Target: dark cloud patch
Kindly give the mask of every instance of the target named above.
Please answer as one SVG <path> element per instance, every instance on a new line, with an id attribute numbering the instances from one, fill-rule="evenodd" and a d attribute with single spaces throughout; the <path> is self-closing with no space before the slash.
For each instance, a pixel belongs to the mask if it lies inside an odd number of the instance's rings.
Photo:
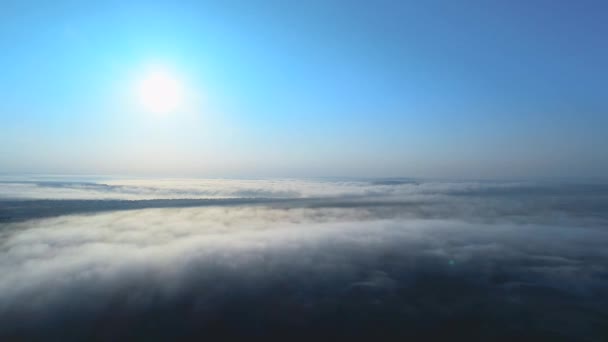
<path id="1" fill-rule="evenodd" d="M 178 199 L 168 200 L 164 199 L 154 200 L 11 200 L 0 200 L 0 222 L 16 222 L 39 218 L 43 218 L 74 214 L 93 213 L 112 211 L 134 210 L 138 209 L 155 208 L 180 208 L 214 206 L 256 205 L 269 204 L 280 201 L 275 199 L 262 199 L 237 198 L 233 199 Z"/>
<path id="2" fill-rule="evenodd" d="M 370 181 L 371 184 L 376 185 L 382 185 L 393 186 L 398 185 L 409 184 L 416 185 L 422 183 L 419 181 L 414 179 L 402 178 L 392 178 L 390 179 L 382 179 L 374 180 Z"/>

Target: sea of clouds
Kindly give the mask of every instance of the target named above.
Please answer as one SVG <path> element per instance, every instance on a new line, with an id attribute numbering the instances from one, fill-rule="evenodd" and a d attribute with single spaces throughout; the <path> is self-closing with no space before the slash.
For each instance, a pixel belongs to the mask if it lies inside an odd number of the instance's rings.
<path id="1" fill-rule="evenodd" d="M 39 180 L 25 179 L 0 182 L 0 304 L 0 336 L 6 339 L 31 338 L 91 339 L 182 339 L 208 337 L 301 337 L 332 336 L 338 338 L 436 338 L 568 340 L 602 341 L 608 331 L 608 186 L 599 184 L 561 184 L 470 182 L 431 182 L 408 180 L 355 181 L 305 180 Z"/>
<path id="2" fill-rule="evenodd" d="M 107 178 L 103 179 L 85 178 L 75 181 L 67 177 L 52 177 L 48 178 L 34 177 L 28 178 L 0 177 L 0 199 L 50 199 L 73 200 L 146 200 L 169 199 L 220 199 L 243 198 L 316 198 L 362 196 L 404 197 L 408 196 L 468 192 L 478 190 L 484 191 L 527 185 L 520 182 L 483 183 L 475 182 L 441 182 L 419 181 L 407 179 L 396 179 L 367 181 L 363 180 L 275 179 L 155 179 L 137 178 L 125 179 Z"/>

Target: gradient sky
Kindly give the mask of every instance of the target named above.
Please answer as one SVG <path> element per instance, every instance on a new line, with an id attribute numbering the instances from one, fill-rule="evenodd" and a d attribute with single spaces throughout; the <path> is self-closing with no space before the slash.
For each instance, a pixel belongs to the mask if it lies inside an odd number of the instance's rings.
<path id="1" fill-rule="evenodd" d="M 0 173 L 75 173 L 185 176 L 304 176 L 488 178 L 606 178 L 608 168 L 608 2 L 604 1 L 265 1 L 4 1 L 0 7 Z M 134 103 L 133 84 L 155 64 L 170 70 L 188 91 L 187 107 L 168 116 L 150 115 Z"/>

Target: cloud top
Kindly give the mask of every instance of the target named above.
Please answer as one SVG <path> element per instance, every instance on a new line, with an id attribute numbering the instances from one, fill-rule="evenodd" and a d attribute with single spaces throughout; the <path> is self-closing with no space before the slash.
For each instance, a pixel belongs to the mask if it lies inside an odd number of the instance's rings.
<path id="1" fill-rule="evenodd" d="M 288 198 L 227 204 L 195 202 L 189 206 L 170 205 L 179 199 L 158 200 L 158 207 L 98 211 L 0 222 L 0 337 L 9 338 L 158 338 L 270 337 L 274 334 L 310 338 L 331 334 L 344 338 L 370 338 L 384 331 L 393 337 L 408 337 L 492 339 L 508 337 L 558 339 L 596 338 L 601 335 L 608 305 L 608 226 L 605 209 L 606 197 L 599 187 L 572 185 L 549 186 L 494 183 L 328 182 L 302 181 L 289 185 L 280 181 L 268 192 L 298 193 Z M 265 187 L 267 183 L 234 181 L 222 194 Z M 98 200 L 51 200 L 51 209 L 91 202 L 98 206 Z M 178 188 L 186 189 L 185 183 L 153 186 L 174 194 Z M 191 189 L 222 188 L 222 184 L 194 183 Z M 34 187 L 67 189 L 89 186 L 54 184 Z M 101 201 L 119 207 L 147 201 Z M 23 206 L 40 204 L 40 200 L 21 200 Z M 144 185 L 131 185 L 142 196 Z"/>

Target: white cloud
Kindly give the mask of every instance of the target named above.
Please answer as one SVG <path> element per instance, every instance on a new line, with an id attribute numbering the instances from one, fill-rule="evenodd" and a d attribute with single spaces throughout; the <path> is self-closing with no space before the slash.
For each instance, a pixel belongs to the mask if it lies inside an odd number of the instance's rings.
<path id="1" fill-rule="evenodd" d="M 593 270 L 605 271 L 605 266 L 592 260 L 608 260 L 608 253 L 602 248 L 608 241 L 608 233 L 594 229 L 529 225 L 467 223 L 447 220 L 424 220 L 383 217 L 365 209 L 272 209 L 260 207 L 243 207 L 229 208 L 152 209 L 81 216 L 69 216 L 7 224 L 2 230 L 0 251 L 0 313 L 23 308 L 23 302 L 34 311 L 60 304 L 77 293 L 90 296 L 106 296 L 129 284 L 147 284 L 164 293 L 169 293 L 213 272 L 234 272 L 244 281 L 271 282 L 283 272 L 301 272 L 305 274 L 324 274 L 328 277 L 346 277 L 354 284 L 395 284 L 388 276 L 359 279 L 356 274 L 367 263 L 375 263 L 384 253 L 391 252 L 396 262 L 418 269 L 410 263 L 417 258 L 435 258 L 456 263 L 462 270 L 490 272 L 496 265 L 514 263 L 510 268 L 531 278 L 549 277 L 552 283 L 562 287 L 573 286 L 593 286 Z M 585 267 L 572 267 L 580 264 L 585 259 Z M 518 264 L 525 259 L 530 265 Z"/>

